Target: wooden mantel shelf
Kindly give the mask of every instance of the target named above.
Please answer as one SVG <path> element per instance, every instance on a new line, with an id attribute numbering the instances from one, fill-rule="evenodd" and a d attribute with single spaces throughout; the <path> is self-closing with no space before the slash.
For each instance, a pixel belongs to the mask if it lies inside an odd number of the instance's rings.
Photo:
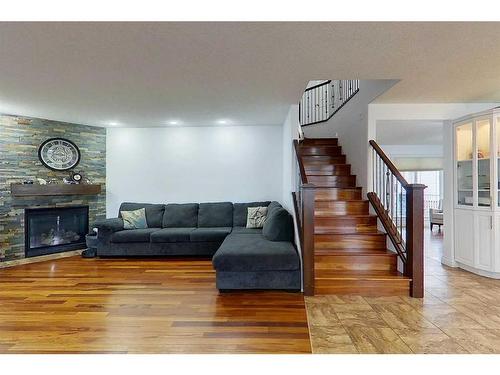
<path id="1" fill-rule="evenodd" d="M 101 184 L 49 184 L 45 185 L 35 184 L 25 184 L 13 183 L 11 186 L 11 192 L 12 196 L 20 197 L 25 196 L 49 196 L 72 195 L 98 195 L 101 191 Z"/>

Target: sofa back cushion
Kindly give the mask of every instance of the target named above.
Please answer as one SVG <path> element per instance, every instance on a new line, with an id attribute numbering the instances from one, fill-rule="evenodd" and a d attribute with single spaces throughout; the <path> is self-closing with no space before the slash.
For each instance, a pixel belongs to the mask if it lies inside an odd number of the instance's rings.
<path id="1" fill-rule="evenodd" d="M 198 211 L 199 205 L 196 203 L 189 203 L 185 204 L 168 204 L 165 206 L 165 210 L 163 218 L 163 227 L 168 228 L 168 227 L 187 228 L 196 227 L 198 222 Z"/>
<path id="2" fill-rule="evenodd" d="M 269 206 L 270 202 L 268 201 L 261 202 L 239 203 L 234 203 L 233 208 L 233 227 L 246 227 L 247 223 L 247 215 L 249 207 L 265 207 Z"/>
<path id="3" fill-rule="evenodd" d="M 149 228 L 161 228 L 164 213 L 165 205 L 161 204 L 135 203 L 129 202 L 124 202 L 120 205 L 119 214 L 119 218 L 121 218 L 121 211 L 134 211 L 145 207 L 146 220 Z"/>
<path id="4" fill-rule="evenodd" d="M 230 202 L 218 202 L 216 203 L 199 203 L 198 220 L 198 227 L 233 227 L 233 204 Z"/>
<path id="5" fill-rule="evenodd" d="M 262 230 L 262 233 L 265 238 L 271 241 L 288 241 L 293 242 L 294 238 L 294 225 L 292 216 L 288 212 L 287 210 L 282 207 L 271 207 L 271 209 L 268 208 L 268 214 Z"/>

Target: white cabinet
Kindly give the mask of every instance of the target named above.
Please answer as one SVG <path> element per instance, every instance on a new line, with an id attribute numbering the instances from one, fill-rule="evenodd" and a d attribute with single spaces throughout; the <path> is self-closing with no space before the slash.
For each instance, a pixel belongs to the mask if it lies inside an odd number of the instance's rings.
<path id="1" fill-rule="evenodd" d="M 500 278 L 500 175 L 500 108 L 460 118 L 454 122 L 454 189 L 455 193 L 454 202 L 454 248 L 455 260 L 460 267 L 485 276 Z"/>
<path id="2" fill-rule="evenodd" d="M 475 248 L 477 249 L 475 252 L 474 266 L 487 271 L 493 270 L 492 256 L 493 234 L 493 215 L 490 213 L 477 212 L 474 216 L 475 222 L 474 229 L 474 233 L 478 233 L 475 237 Z"/>
<path id="3" fill-rule="evenodd" d="M 455 237 L 455 259 L 460 262 L 470 266 L 474 266 L 474 255 L 473 251 L 474 245 L 474 237 L 471 232 L 474 222 L 472 212 L 465 210 L 455 210 L 455 231 L 454 229 Z"/>

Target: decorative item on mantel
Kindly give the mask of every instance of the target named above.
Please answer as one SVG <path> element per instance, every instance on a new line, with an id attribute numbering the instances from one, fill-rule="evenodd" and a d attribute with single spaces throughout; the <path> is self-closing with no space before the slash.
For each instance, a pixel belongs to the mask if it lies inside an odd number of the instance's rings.
<path id="1" fill-rule="evenodd" d="M 47 185 L 47 181 L 45 179 L 41 178 L 37 178 L 37 181 L 39 185 Z"/>

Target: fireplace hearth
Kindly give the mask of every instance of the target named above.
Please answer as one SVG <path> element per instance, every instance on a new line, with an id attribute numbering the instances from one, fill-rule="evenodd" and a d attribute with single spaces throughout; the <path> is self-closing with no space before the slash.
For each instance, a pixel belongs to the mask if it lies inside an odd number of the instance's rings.
<path id="1" fill-rule="evenodd" d="M 25 256 L 28 257 L 51 254 L 70 250 L 81 249 L 85 247 L 85 236 L 88 232 L 89 222 L 89 206 L 64 206 L 66 207 L 36 208 L 25 209 Z"/>

